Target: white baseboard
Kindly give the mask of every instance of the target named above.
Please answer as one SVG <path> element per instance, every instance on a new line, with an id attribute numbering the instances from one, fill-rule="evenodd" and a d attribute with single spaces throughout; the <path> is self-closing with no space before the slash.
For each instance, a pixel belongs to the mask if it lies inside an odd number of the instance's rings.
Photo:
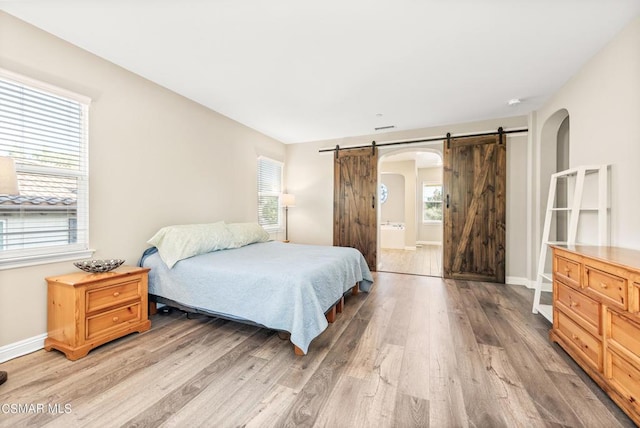
<path id="1" fill-rule="evenodd" d="M 535 289 L 536 281 L 523 277 L 511 277 L 507 276 L 505 281 L 507 284 L 518 285 L 522 285 L 531 289 Z M 542 287 L 542 292 L 552 292 L 552 285 L 548 283 L 544 283 Z"/>
<path id="2" fill-rule="evenodd" d="M 405 246 L 404 250 L 412 251 L 416 251 L 416 246 Z"/>
<path id="3" fill-rule="evenodd" d="M 418 241 L 415 243 L 423 245 L 427 245 L 442 246 L 442 242 L 440 241 Z"/>
<path id="4" fill-rule="evenodd" d="M 518 277 L 508 276 L 504 279 L 507 284 L 516 285 L 520 285 L 524 286 L 528 288 L 534 288 L 534 283 L 527 278 L 523 277 Z"/>
<path id="5" fill-rule="evenodd" d="M 0 347 L 0 363 L 43 349 L 44 345 L 44 341 L 47 337 L 47 333 L 46 333 Z"/>

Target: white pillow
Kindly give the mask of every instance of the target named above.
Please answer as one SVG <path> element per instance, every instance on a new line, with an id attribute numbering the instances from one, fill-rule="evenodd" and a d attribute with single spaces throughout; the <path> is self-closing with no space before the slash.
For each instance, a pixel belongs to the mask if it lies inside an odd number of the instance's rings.
<path id="1" fill-rule="evenodd" d="M 156 247 L 162 260 L 171 268 L 179 261 L 193 256 L 205 253 L 229 248 L 232 243 L 233 236 L 223 221 L 215 223 L 205 224 L 177 225 L 165 227 L 161 229 L 147 242 Z"/>
<path id="2" fill-rule="evenodd" d="M 270 239 L 269 233 L 264 230 L 258 223 L 230 223 L 232 224 L 227 224 L 227 226 L 232 235 L 232 242 L 230 248 L 237 248 L 254 243 L 265 242 Z"/>

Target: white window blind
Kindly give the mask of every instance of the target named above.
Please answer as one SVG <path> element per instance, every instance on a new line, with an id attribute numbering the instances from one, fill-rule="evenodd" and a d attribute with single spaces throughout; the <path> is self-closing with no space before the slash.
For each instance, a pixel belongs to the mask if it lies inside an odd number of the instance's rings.
<path id="1" fill-rule="evenodd" d="M 280 228 L 281 222 L 279 204 L 279 198 L 282 191 L 282 179 L 283 163 L 264 157 L 260 157 L 258 160 L 258 223 L 267 230 L 276 230 Z"/>
<path id="2" fill-rule="evenodd" d="M 3 224 L 0 240 L 3 244 L 0 248 L 0 265 L 7 264 L 21 265 L 20 261 L 27 261 L 31 264 L 59 259 L 61 254 L 77 258 L 88 250 L 88 135 L 88 101 L 79 96 L 66 96 L 63 91 L 25 79 L 16 79 L 0 71 L 0 156 L 11 156 L 15 160 L 20 195 L 0 195 L 0 220 Z"/>

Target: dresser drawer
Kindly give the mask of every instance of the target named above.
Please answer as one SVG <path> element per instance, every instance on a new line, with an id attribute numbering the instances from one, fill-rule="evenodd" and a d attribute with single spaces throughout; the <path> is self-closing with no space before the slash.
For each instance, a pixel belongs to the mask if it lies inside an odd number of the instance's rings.
<path id="1" fill-rule="evenodd" d="M 580 262 L 563 256 L 565 253 L 555 254 L 553 268 L 554 269 L 553 273 L 555 276 L 566 284 L 576 288 L 580 288 L 580 281 L 581 267 Z"/>
<path id="2" fill-rule="evenodd" d="M 141 307 L 139 302 L 109 311 L 87 318 L 86 323 L 86 339 L 90 339 L 104 334 L 108 334 L 115 330 L 128 327 L 128 324 L 137 322 L 141 320 Z"/>
<path id="3" fill-rule="evenodd" d="M 605 377 L 608 382 L 625 400 L 625 407 L 632 409 L 636 414 L 640 414 L 640 406 L 638 402 L 640 399 L 640 369 L 625 358 L 612 350 L 607 350 L 605 369 Z"/>
<path id="4" fill-rule="evenodd" d="M 594 295 L 601 298 L 602 302 L 625 311 L 628 307 L 628 298 L 627 279 L 598 269 L 588 265 L 584 267 L 584 286 L 587 291 L 594 293 Z"/>
<path id="5" fill-rule="evenodd" d="M 621 353 L 629 353 L 632 360 L 636 360 L 637 364 L 640 365 L 640 325 L 635 323 L 611 310 L 607 310 L 606 319 L 606 337 L 608 341 L 608 345 L 621 348 Z"/>
<path id="6" fill-rule="evenodd" d="M 86 312 L 88 313 L 107 308 L 117 306 L 133 299 L 139 299 L 141 294 L 140 290 L 141 286 L 139 279 L 136 278 L 130 281 L 118 283 L 110 286 L 92 289 L 87 289 L 86 302 Z"/>
<path id="7" fill-rule="evenodd" d="M 629 290 L 629 312 L 640 320 L 640 274 L 635 273 L 630 277 Z"/>
<path id="8" fill-rule="evenodd" d="M 577 353 L 581 355 L 584 360 L 595 369 L 602 373 L 603 356 L 602 353 L 602 341 L 594 337 L 581 327 L 562 311 L 554 310 L 554 327 L 572 346 Z"/>
<path id="9" fill-rule="evenodd" d="M 560 282 L 556 281 L 554 282 L 556 294 L 555 300 L 561 310 L 568 313 L 573 314 L 572 319 L 578 317 L 583 321 L 584 327 L 588 329 L 593 335 L 601 335 L 600 325 L 601 317 L 601 305 L 597 302 L 589 297 L 574 289 L 565 285 Z"/>

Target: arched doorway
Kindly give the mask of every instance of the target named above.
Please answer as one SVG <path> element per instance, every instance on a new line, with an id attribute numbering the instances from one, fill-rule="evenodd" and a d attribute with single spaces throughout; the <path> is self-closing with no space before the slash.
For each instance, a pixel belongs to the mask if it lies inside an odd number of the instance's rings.
<path id="1" fill-rule="evenodd" d="M 382 271 L 431 276 L 442 276 L 442 149 L 440 143 L 432 148 L 407 148 L 391 150 L 381 155 L 379 161 L 379 186 L 381 190 L 378 217 L 378 270 Z"/>

